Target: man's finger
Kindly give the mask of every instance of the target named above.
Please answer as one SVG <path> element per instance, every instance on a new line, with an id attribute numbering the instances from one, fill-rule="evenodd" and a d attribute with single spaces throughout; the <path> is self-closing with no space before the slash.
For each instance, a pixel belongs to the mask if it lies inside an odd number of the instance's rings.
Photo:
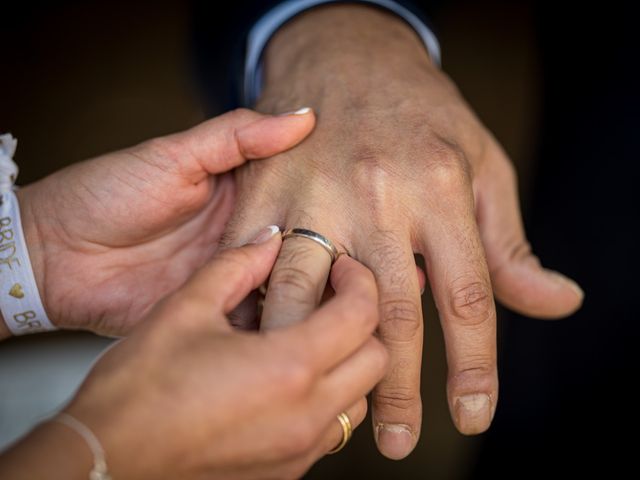
<path id="1" fill-rule="evenodd" d="M 334 264 L 331 274 L 331 283 L 335 291 L 335 296 L 314 312 L 303 322 L 288 328 L 278 336 L 283 348 L 292 345 L 298 345 L 304 356 L 317 374 L 326 374 L 358 350 L 372 335 L 378 323 L 377 290 L 373 276 L 367 268 L 355 260 L 343 254 Z"/>
<path id="2" fill-rule="evenodd" d="M 475 219 L 473 198 L 470 186 L 461 173 L 461 181 L 450 183 L 456 186 L 438 196 L 438 201 L 446 202 L 446 208 L 434 209 L 438 213 L 425 221 L 424 232 L 421 241 L 431 287 L 440 318 L 444 335 L 449 369 L 447 390 L 450 409 L 457 428 L 464 434 L 480 433 L 489 427 L 497 403 L 496 313 L 488 271 Z"/>
<path id="3" fill-rule="evenodd" d="M 402 459 L 414 449 L 420 432 L 422 409 L 420 391 L 420 374 L 422 358 L 423 327 L 419 285 L 412 247 L 406 241 L 407 236 L 388 232 L 376 232 L 368 237 L 364 246 L 356 246 L 356 255 L 374 272 L 379 290 L 379 303 L 380 319 L 379 334 L 390 355 L 390 366 L 384 378 L 374 390 L 372 400 L 375 434 L 378 447 L 383 454 L 392 459 Z"/>
<path id="4" fill-rule="evenodd" d="M 331 256 L 322 246 L 307 238 L 296 236 L 285 238 L 282 248 L 270 277 L 269 283 L 265 298 L 261 321 L 261 330 L 268 330 L 294 324 L 302 320 L 315 310 L 320 302 L 331 267 Z"/>
<path id="5" fill-rule="evenodd" d="M 482 188 L 478 188 L 479 196 L 479 226 L 486 253 L 496 297 L 509 308 L 529 316 L 541 318 L 559 318 L 570 314 L 580 307 L 584 295 L 579 286 L 573 281 L 555 271 L 545 269 L 531 252 L 529 244 L 526 240 L 519 207 L 516 178 L 513 168 L 505 156 L 497 151 L 500 161 L 490 163 L 496 167 L 481 178 Z"/>
<path id="6" fill-rule="evenodd" d="M 426 287 L 426 275 L 424 271 L 420 266 L 416 265 L 416 272 L 418 280 L 418 284 L 421 295 L 424 291 Z"/>

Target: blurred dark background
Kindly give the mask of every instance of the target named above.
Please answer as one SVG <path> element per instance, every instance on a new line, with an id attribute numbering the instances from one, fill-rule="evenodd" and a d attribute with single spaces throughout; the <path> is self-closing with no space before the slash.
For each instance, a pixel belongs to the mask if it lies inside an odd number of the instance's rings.
<path id="1" fill-rule="evenodd" d="M 425 478 L 448 479 L 483 478 L 505 472 L 520 478 L 543 475 L 551 479 L 602 468 L 611 473 L 631 460 L 621 432 L 632 432 L 638 416 L 632 386 L 638 377 L 634 352 L 638 339 L 637 315 L 633 307 L 637 242 L 630 225 L 637 220 L 635 193 L 638 160 L 637 79 L 631 64 L 637 60 L 637 37 L 630 13 L 613 5 L 589 11 L 545 2 L 461 1 L 443 3 L 429 12 L 442 46 L 443 65 L 480 117 L 509 153 L 519 171 L 523 204 L 533 245 L 545 263 L 578 279 L 588 293 L 584 310 L 567 321 L 543 323 L 501 312 L 501 403 L 490 433 L 470 439 L 456 433 L 446 407 L 444 350 L 437 316 L 430 301 L 425 300 L 426 337 L 423 370 L 424 425 L 422 438 L 415 452 L 403 462 L 389 462 L 376 453 L 369 428 L 363 424 L 344 453 L 321 461 L 309 474 L 308 478 Z M 180 0 L 124 2 L 96 0 L 13 5 L 1 12 L 0 132 L 12 132 L 20 141 L 16 157 L 21 170 L 19 183 L 26 184 L 68 164 L 194 125 L 205 118 L 205 105 L 195 77 L 192 4 Z M 223 5 L 211 25 L 224 19 Z"/>

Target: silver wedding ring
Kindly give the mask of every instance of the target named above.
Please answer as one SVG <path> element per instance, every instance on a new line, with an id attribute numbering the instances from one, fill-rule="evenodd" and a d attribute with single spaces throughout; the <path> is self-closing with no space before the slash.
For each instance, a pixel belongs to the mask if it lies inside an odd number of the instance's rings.
<path id="1" fill-rule="evenodd" d="M 338 256 L 338 251 L 332 242 L 324 236 L 311 230 L 300 228 L 293 228 L 285 231 L 282 236 L 283 241 L 291 237 L 301 237 L 306 238 L 315 242 L 324 248 L 330 256 L 332 265 L 335 262 Z"/>

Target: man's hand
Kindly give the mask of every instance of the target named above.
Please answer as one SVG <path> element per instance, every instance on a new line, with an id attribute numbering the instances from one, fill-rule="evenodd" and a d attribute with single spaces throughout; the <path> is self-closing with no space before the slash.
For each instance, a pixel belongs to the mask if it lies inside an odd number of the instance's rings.
<path id="1" fill-rule="evenodd" d="M 425 256 L 428 277 L 443 326 L 449 367 L 448 394 L 450 409 L 457 428 L 466 435 L 487 430 L 495 411 L 498 394 L 496 359 L 496 317 L 493 295 L 515 311 L 542 318 L 557 318 L 573 312 L 581 303 L 582 293 L 575 283 L 560 274 L 543 269 L 529 249 L 520 217 L 514 170 L 500 146 L 469 109 L 450 80 L 432 64 L 415 33 L 397 17 L 368 7 L 343 5 L 317 8 L 289 22 L 272 40 L 266 52 L 266 85 L 258 107 L 269 112 L 304 104 L 313 106 L 318 114 L 317 128 L 306 142 L 276 158 L 244 166 L 238 171 L 239 203 L 226 235 L 228 244 L 239 244 L 249 239 L 256 223 L 273 222 L 287 228 L 298 227 L 316 230 L 374 271 L 380 291 L 380 337 L 391 353 L 390 371 L 373 393 L 373 417 L 376 440 L 383 455 L 396 459 L 406 456 L 415 446 L 421 427 L 420 374 L 423 329 L 419 285 L 413 258 L 415 251 Z M 319 303 L 329 269 L 329 256 L 317 245 L 303 238 L 287 239 L 271 276 L 262 318 L 263 329 L 300 321 Z"/>
<path id="2" fill-rule="evenodd" d="M 59 328 L 86 329 L 103 334 L 124 335 L 156 301 L 181 285 L 216 249 L 222 231 L 235 203 L 235 187 L 233 177 L 225 173 L 249 159 L 268 157 L 289 149 L 307 136 L 314 126 L 314 116 L 311 112 L 270 117 L 246 110 L 237 110 L 201 124 L 184 132 L 152 140 L 134 147 L 74 165 L 18 191 L 25 234 L 39 290 L 49 317 Z"/>

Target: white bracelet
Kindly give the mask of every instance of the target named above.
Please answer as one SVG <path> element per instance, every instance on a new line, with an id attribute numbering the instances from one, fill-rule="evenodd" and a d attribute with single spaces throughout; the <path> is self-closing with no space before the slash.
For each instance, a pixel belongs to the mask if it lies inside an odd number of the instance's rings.
<path id="1" fill-rule="evenodd" d="M 108 473 L 104 450 L 98 439 L 92 431 L 84 424 L 71 415 L 63 412 L 55 416 L 52 420 L 63 424 L 74 430 L 77 433 L 85 440 L 93 455 L 94 465 L 89 474 L 89 480 L 111 480 L 111 477 Z"/>
<path id="2" fill-rule="evenodd" d="M 17 177 L 18 169 L 12 158 L 16 148 L 17 142 L 10 134 L 0 135 L 0 310 L 7 326 L 14 336 L 57 329 L 47 317 L 36 283 L 23 231 L 18 201 L 14 192 L 14 183 Z"/>

